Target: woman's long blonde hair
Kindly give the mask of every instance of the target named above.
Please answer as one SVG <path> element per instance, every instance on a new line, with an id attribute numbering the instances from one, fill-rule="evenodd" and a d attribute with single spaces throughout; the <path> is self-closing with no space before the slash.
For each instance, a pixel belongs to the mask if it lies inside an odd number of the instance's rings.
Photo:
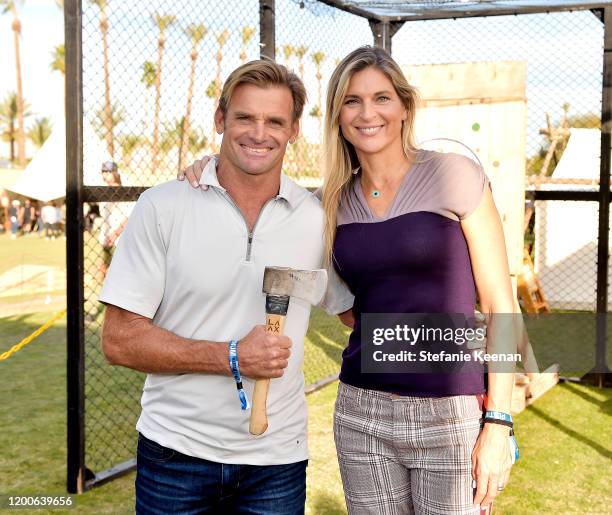
<path id="1" fill-rule="evenodd" d="M 404 152 L 407 156 L 416 150 L 414 139 L 414 124 L 415 112 L 418 101 L 418 93 L 408 82 L 398 65 L 385 50 L 377 47 L 363 46 L 348 54 L 336 67 L 331 77 L 327 91 L 324 141 L 324 180 L 322 202 L 325 215 L 325 266 L 332 266 L 333 243 L 336 233 L 337 213 L 342 196 L 351 181 L 353 171 L 360 166 L 355 149 L 344 137 L 339 126 L 339 118 L 351 77 L 357 72 L 372 66 L 384 73 L 391 82 L 407 111 L 407 117 L 402 126 L 402 140 Z"/>

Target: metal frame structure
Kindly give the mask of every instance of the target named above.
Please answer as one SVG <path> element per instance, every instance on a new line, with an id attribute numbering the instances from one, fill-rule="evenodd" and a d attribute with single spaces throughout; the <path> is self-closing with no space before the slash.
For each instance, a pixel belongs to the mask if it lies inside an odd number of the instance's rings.
<path id="1" fill-rule="evenodd" d="M 84 187 L 83 182 L 83 100 L 82 59 L 82 0 L 66 0 L 64 4 L 65 22 L 66 93 L 66 142 L 67 173 L 66 188 L 67 279 L 67 488 L 69 493 L 80 493 L 133 470 L 135 463 L 133 459 L 95 475 L 87 469 L 85 459 L 85 406 L 84 263 L 84 230 L 83 203 L 104 201 L 113 198 L 127 201 L 136 199 L 145 188 L 117 187 Z M 517 2 L 516 7 L 509 7 L 508 2 L 495 6 L 495 2 L 482 2 L 476 7 L 433 9 L 422 8 L 410 10 L 410 3 L 403 3 L 404 14 L 384 16 L 376 12 L 377 7 L 400 4 L 389 2 L 354 2 L 338 0 L 307 0 L 308 3 L 322 3 L 367 19 L 373 34 L 373 44 L 391 51 L 393 35 L 408 21 L 544 13 L 589 9 L 601 20 L 605 28 L 603 70 L 600 192 L 554 191 L 537 191 L 532 194 L 533 200 L 572 200 L 597 201 L 599 205 L 599 230 L 597 276 L 597 347 L 595 368 L 585 378 L 599 385 L 610 383 L 611 375 L 606 356 L 607 350 L 608 264 L 609 256 L 610 176 L 612 141 L 612 2 L 574 2 L 563 0 L 547 2 Z M 261 56 L 271 58 L 275 56 L 275 0 L 259 0 Z"/>

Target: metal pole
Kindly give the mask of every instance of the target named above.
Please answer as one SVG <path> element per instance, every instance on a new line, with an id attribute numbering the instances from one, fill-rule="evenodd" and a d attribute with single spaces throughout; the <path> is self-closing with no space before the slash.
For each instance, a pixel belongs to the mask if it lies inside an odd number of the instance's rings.
<path id="1" fill-rule="evenodd" d="M 600 177 L 599 202 L 598 237 L 597 276 L 596 352 L 595 367 L 583 377 L 584 381 L 589 382 L 601 387 L 612 383 L 612 374 L 607 363 L 607 341 L 608 325 L 607 321 L 608 295 L 609 227 L 610 203 L 611 198 L 610 189 L 610 177 L 612 134 L 612 7 L 602 9 L 602 20 L 604 24 L 604 41 L 603 64 L 601 130 Z"/>
<path id="2" fill-rule="evenodd" d="M 275 60 L 275 0 L 260 0 L 259 3 L 260 8 L 259 12 L 260 22 L 260 57 Z"/>
<path id="3" fill-rule="evenodd" d="M 65 96 L 66 132 L 66 204 L 67 314 L 67 490 L 71 493 L 83 493 L 85 484 L 84 393 L 84 331 L 83 308 L 84 302 L 83 279 L 84 248 L 83 235 L 82 185 L 83 129 L 82 125 L 83 103 L 82 74 L 82 31 L 81 0 L 66 0 L 64 5 L 66 86 Z"/>
<path id="4" fill-rule="evenodd" d="M 382 21 L 373 19 L 368 19 L 373 36 L 375 46 L 380 47 L 387 51 L 390 55 L 392 52 L 392 38 L 399 29 L 403 26 L 404 22 L 402 21 L 395 21 L 391 22 L 387 20 Z"/>

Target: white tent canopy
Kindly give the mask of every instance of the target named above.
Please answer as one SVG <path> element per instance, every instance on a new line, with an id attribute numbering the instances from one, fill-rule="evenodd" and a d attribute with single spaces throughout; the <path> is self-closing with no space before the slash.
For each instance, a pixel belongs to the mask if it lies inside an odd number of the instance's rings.
<path id="1" fill-rule="evenodd" d="M 66 149 L 65 126 L 63 119 L 54 128 L 51 134 L 18 179 L 11 185 L 5 188 L 9 190 L 24 196 L 43 201 L 48 201 L 64 197 L 66 193 Z M 101 163 L 112 159 L 106 149 L 104 144 L 96 135 L 89 123 L 85 122 L 83 131 L 84 145 L 84 184 L 91 185 L 104 185 L 100 172 Z"/>

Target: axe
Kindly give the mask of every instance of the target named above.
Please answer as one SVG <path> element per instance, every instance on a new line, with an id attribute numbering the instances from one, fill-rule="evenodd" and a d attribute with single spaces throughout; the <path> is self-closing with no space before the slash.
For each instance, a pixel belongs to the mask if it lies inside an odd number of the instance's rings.
<path id="1" fill-rule="evenodd" d="M 266 294 L 266 330 L 276 335 L 282 335 L 290 297 L 296 297 L 315 305 L 319 303 L 325 293 L 327 282 L 327 270 L 298 270 L 280 267 L 266 267 L 264 273 L 262 292 Z M 270 379 L 258 379 L 255 384 L 252 403 L 249 432 L 254 435 L 260 435 L 264 433 L 268 426 L 266 407 Z"/>

